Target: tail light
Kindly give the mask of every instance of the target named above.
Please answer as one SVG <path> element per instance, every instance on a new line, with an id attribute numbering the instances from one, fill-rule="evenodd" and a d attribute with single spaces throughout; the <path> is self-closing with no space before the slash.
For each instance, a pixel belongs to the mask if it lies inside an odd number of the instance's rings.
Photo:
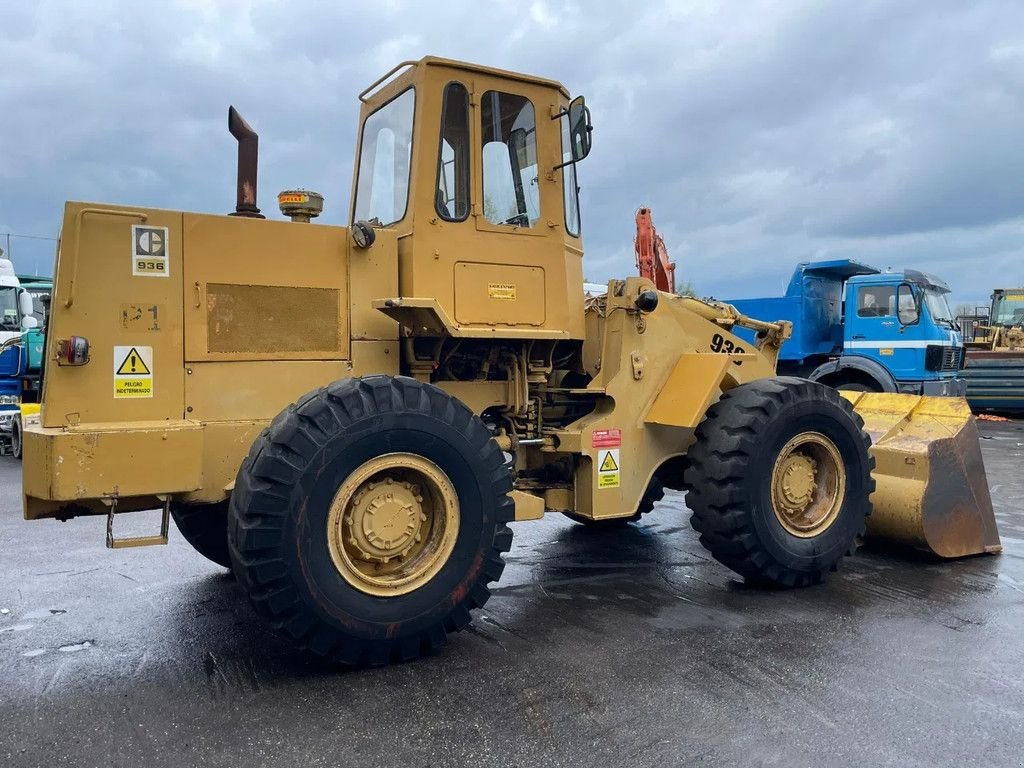
<path id="1" fill-rule="evenodd" d="M 86 364 L 89 360 L 89 341 L 84 337 L 76 336 L 72 336 L 67 339 L 58 340 L 57 345 L 57 361 L 58 365 L 64 365 L 77 366 Z"/>

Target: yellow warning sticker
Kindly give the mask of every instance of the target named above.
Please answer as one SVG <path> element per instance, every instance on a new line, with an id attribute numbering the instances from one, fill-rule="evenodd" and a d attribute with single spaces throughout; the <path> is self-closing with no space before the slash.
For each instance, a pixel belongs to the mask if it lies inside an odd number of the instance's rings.
<path id="1" fill-rule="evenodd" d="M 620 487 L 620 463 L 619 448 L 614 449 L 603 449 L 598 452 L 598 480 L 597 484 L 599 489 Z"/>
<path id="2" fill-rule="evenodd" d="M 488 283 L 488 294 L 491 299 L 511 300 L 516 300 L 517 294 L 516 285 L 512 284 L 498 283 Z"/>
<path id="3" fill-rule="evenodd" d="M 113 362 L 114 397 L 120 399 L 125 398 L 153 398 L 153 361 L 152 346 L 114 346 Z"/>

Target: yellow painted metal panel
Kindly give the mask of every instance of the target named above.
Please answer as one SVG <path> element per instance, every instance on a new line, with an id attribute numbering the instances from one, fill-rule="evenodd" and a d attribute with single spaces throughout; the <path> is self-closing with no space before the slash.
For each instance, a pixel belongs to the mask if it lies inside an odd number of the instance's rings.
<path id="1" fill-rule="evenodd" d="M 56 273 L 57 294 L 47 336 L 47 365 L 43 385 L 42 425 L 57 428 L 69 423 L 136 421 L 183 418 L 182 322 L 182 262 L 181 213 L 177 212 L 70 202 L 66 206 Z M 114 377 L 118 362 L 113 359 L 116 347 L 152 348 L 152 396 L 115 399 Z M 133 275 L 133 226 L 144 225 L 161 233 L 165 276 Z M 79 335 L 90 340 L 89 362 L 80 366 L 64 366 L 53 363 L 58 341 Z"/>
<path id="2" fill-rule="evenodd" d="M 193 491 L 202 484 L 202 430 L 198 423 L 179 421 L 140 421 L 118 424 L 92 424 L 88 430 L 52 429 L 26 425 L 24 436 L 24 494 L 39 499 L 68 501 L 109 497 L 124 497 Z"/>
<path id="3" fill-rule="evenodd" d="M 349 355 L 348 230 L 339 227 L 186 213 L 183 218 L 184 272 L 185 360 L 190 361 L 347 359 Z M 278 343 L 261 346 L 251 343 L 258 332 Z M 310 307 L 318 312 L 306 334 L 302 329 Z"/>
<path id="4" fill-rule="evenodd" d="M 703 417 L 709 405 L 719 394 L 719 387 L 732 360 L 730 356 L 721 354 L 686 353 L 680 356 L 663 387 L 644 418 L 646 422 L 685 428 L 695 428 Z"/>
<path id="5" fill-rule="evenodd" d="M 496 325 L 542 325 L 545 318 L 545 270 L 538 267 L 516 267 L 507 265 L 459 262 L 454 267 L 455 318 L 458 323 Z"/>

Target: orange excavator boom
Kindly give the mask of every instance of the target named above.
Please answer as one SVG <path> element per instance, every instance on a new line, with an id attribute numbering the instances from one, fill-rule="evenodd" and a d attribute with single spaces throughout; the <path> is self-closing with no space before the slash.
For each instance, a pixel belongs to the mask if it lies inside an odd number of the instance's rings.
<path id="1" fill-rule="evenodd" d="M 675 281 L 674 276 L 675 264 L 669 260 L 668 252 L 662 237 L 658 235 L 652 221 L 650 208 L 641 207 L 636 214 L 636 235 L 634 243 L 637 267 L 640 275 L 653 281 L 659 290 L 675 294 Z"/>

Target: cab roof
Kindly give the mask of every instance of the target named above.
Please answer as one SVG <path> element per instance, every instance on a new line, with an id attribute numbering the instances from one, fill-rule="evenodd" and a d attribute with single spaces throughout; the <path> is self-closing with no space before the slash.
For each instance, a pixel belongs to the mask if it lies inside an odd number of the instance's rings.
<path id="1" fill-rule="evenodd" d="M 567 98 L 570 96 L 568 89 L 558 81 L 463 61 L 434 56 L 426 56 L 418 60 L 407 60 L 398 64 L 364 90 L 359 96 L 361 101 L 366 101 L 370 95 L 381 87 L 395 75 L 407 67 L 427 67 L 432 66 L 443 67 L 478 73 L 556 89 Z"/>
<path id="2" fill-rule="evenodd" d="M 946 282 L 933 274 L 911 269 L 899 271 L 884 272 L 868 275 L 860 275 L 850 278 L 850 283 L 876 283 L 880 281 L 887 282 L 907 282 L 934 289 L 943 293 L 949 293 L 951 290 Z"/>

